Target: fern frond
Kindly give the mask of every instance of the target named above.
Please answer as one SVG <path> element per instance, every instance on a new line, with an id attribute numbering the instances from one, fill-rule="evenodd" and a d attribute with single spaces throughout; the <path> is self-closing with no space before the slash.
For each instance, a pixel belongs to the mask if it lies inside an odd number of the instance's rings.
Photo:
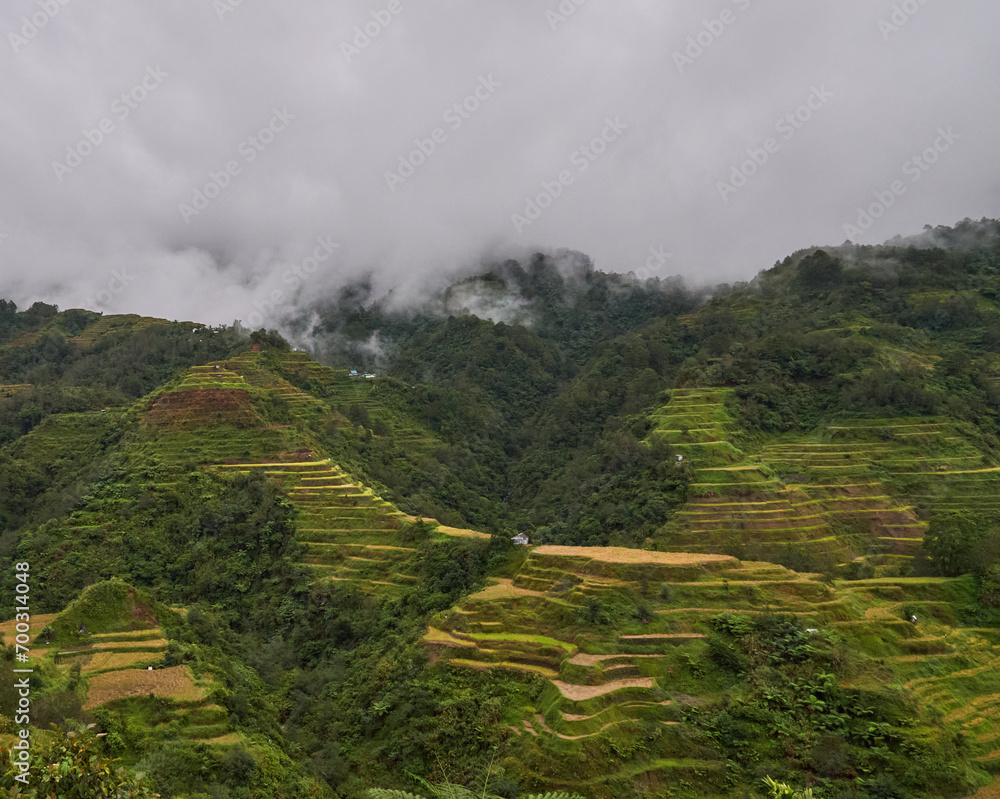
<path id="1" fill-rule="evenodd" d="M 383 789 L 376 788 L 366 790 L 366 799 L 423 799 L 425 798 L 414 794 L 399 790 Z"/>
<path id="2" fill-rule="evenodd" d="M 451 784 L 447 784 L 433 787 L 436 799 L 476 799 L 476 795 L 464 787 Z"/>
<path id="3" fill-rule="evenodd" d="M 536 794 L 524 797 L 521 799 L 584 799 L 577 794 L 573 794 L 564 792 L 553 792 L 555 793 L 540 794 Z"/>

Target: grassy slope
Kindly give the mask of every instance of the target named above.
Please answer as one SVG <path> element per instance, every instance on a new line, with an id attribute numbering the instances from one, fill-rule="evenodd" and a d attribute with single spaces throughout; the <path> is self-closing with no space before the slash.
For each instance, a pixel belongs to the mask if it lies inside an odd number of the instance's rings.
<path id="1" fill-rule="evenodd" d="M 875 702 L 882 692 L 896 692 L 913 721 L 896 731 L 900 740 L 943 740 L 960 730 L 973 740 L 972 756 L 980 769 L 1000 771 L 1000 670 L 1000 635 L 996 630 L 962 628 L 956 619 L 956 608 L 970 599 L 971 583 L 965 579 L 882 579 L 824 584 L 814 575 L 796 573 L 775 565 L 707 555 L 703 563 L 671 563 L 669 553 L 633 553 L 628 563 L 601 548 L 570 550 L 542 547 L 533 551 L 513 577 L 468 598 L 434 620 L 424 640 L 436 668 L 501 669 L 539 679 L 534 704 L 504 709 L 512 744 L 504 767 L 538 789 L 574 788 L 588 796 L 607 797 L 649 793 L 686 781 L 689 796 L 743 796 L 727 779 L 736 762 L 734 753 L 708 735 L 703 720 L 724 706 L 752 699 L 756 689 L 726 673 L 711 656 L 712 618 L 725 612 L 757 617 L 766 612 L 792 614 L 803 627 L 816 628 L 817 649 L 834 648 L 851 661 L 836 667 L 839 693 L 859 692 Z M 753 744 L 774 770 L 808 766 L 808 752 L 795 742 L 819 732 L 821 721 L 793 720 L 794 729 L 778 735 L 794 757 L 776 756 L 762 739 Z M 607 759 L 616 759 L 619 780 L 608 784 Z M 920 615 L 916 626 L 904 620 L 904 608 Z M 856 765 L 865 761 L 861 746 L 851 752 Z M 848 727 L 860 725 L 860 718 L 849 718 Z"/>
<path id="2" fill-rule="evenodd" d="M 747 435 L 736 418 L 739 404 L 736 387 L 674 388 L 650 417 L 656 423 L 652 435 L 662 436 L 696 468 L 688 502 L 662 531 L 658 541 L 660 548 L 729 553 L 760 559 L 770 559 L 826 571 L 863 556 L 884 568 L 905 573 L 934 515 L 969 510 L 1000 518 L 1000 459 L 970 424 L 948 416 L 896 417 L 891 412 L 852 414 L 839 407 L 829 409 L 815 426 L 787 433 Z M 832 326 L 819 331 L 872 348 L 868 368 L 917 369 L 932 375 L 941 358 L 931 339 L 912 330 L 897 345 L 872 334 L 877 323 L 855 314 L 841 314 L 828 320 Z M 734 297 L 730 313 L 749 320 L 762 312 L 761 300 L 751 295 Z M 907 299 L 916 308 L 934 298 L 958 296 L 961 292 L 912 292 Z M 705 308 L 684 319 L 693 327 L 719 311 Z M 772 280 L 781 280 L 795 270 L 786 270 Z"/>

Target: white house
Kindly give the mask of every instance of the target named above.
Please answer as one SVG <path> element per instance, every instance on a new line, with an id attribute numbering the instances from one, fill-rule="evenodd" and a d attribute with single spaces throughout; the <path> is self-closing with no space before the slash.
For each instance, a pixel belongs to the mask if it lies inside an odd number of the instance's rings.
<path id="1" fill-rule="evenodd" d="M 522 546 L 528 546 L 530 542 L 528 535 L 524 533 L 520 533 L 511 539 L 515 545 Z"/>

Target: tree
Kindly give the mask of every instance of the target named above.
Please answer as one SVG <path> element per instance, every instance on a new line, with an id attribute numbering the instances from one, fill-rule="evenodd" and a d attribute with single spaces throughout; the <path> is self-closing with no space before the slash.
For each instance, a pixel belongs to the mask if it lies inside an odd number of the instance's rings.
<path id="1" fill-rule="evenodd" d="M 987 607 L 1000 608 L 1000 562 L 989 567 L 981 579 L 979 591 L 979 601 Z"/>
<path id="2" fill-rule="evenodd" d="M 803 259 L 798 266 L 797 278 L 799 283 L 807 290 L 821 290 L 830 289 L 836 286 L 843 280 L 843 266 L 822 249 L 817 251 Z"/>
<path id="3" fill-rule="evenodd" d="M 8 790 L 11 798 L 35 796 L 63 799 L 155 799 L 159 797 L 137 777 L 122 767 L 115 768 L 113 761 L 102 754 L 92 725 L 79 725 L 75 729 L 55 727 L 53 737 L 40 740 L 33 735 L 29 774 L 31 779 L 27 787 L 17 779 L 18 773 L 12 769 L 0 774 L 0 788 Z M 0 759 L 7 763 L 12 763 L 12 752 L 5 747 L 0 747 Z"/>
<path id="4" fill-rule="evenodd" d="M 959 512 L 954 513 L 939 513 L 933 517 L 923 543 L 923 549 L 930 558 L 935 570 L 943 576 L 956 576 L 973 570 L 975 563 L 973 556 L 977 546 L 983 541 L 987 533 L 981 520 Z"/>

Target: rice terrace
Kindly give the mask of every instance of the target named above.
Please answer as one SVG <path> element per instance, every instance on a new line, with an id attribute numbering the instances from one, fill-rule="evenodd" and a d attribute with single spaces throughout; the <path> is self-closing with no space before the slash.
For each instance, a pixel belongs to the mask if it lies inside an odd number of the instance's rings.
<path id="1" fill-rule="evenodd" d="M 781 795 L 833 799 L 928 799 L 995 796 L 1000 776 L 1000 242 L 995 221 L 938 230 L 943 246 L 848 246 L 799 251 L 746 284 L 705 292 L 538 257 L 499 264 L 453 285 L 422 310 L 403 310 L 356 287 L 295 323 L 310 352 L 275 332 L 34 305 L 26 311 L 0 304 L 0 552 L 27 577 L 0 574 L 4 673 L 29 665 L 30 721 L 21 722 L 13 679 L 0 684 L 1 787 L 16 797 L 14 760 L 24 727 L 30 728 L 32 772 L 42 781 L 58 760 L 80 785 L 112 775 L 122 796 L 192 799 L 377 799 L 410 796 L 581 799 L 766 799 Z M 455 309 L 469 296 L 520 315 L 508 323 Z M 30 623 L 15 617 L 17 597 L 30 592 Z"/>

